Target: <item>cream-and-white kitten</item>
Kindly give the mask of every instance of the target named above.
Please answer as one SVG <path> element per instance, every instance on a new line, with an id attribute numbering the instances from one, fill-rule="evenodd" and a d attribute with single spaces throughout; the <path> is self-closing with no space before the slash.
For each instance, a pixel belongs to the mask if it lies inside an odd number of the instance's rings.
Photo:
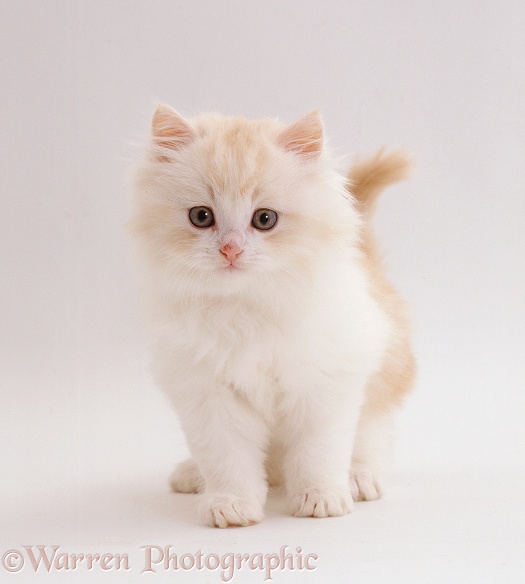
<path id="1" fill-rule="evenodd" d="M 177 412 L 193 458 L 177 467 L 170 481 L 175 491 L 203 493 L 201 509 L 204 522 L 212 527 L 247 526 L 261 521 L 269 485 L 285 483 L 294 516 L 335 517 L 351 512 L 352 500 L 373 500 L 381 495 L 379 473 L 388 449 L 392 409 L 410 387 L 414 371 L 403 304 L 383 274 L 369 226 L 369 215 L 375 198 L 385 185 L 404 177 L 408 164 L 402 154 L 379 155 L 354 166 L 347 178 L 338 173 L 323 146 L 323 125 L 316 111 L 290 126 L 273 120 L 250 121 L 242 118 L 204 115 L 188 121 L 163 104 L 154 112 L 151 145 L 136 177 L 135 207 L 131 225 L 140 253 L 149 316 L 155 341 L 154 372 Z"/>

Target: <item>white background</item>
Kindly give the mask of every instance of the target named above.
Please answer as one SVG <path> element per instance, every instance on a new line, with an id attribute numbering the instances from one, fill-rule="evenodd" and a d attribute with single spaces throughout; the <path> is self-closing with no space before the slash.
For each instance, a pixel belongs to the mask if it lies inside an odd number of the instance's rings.
<path id="1" fill-rule="evenodd" d="M 0 6 L 0 298 L 1 484 L 0 553 L 25 545 L 60 545 L 65 552 L 129 553 L 134 561 L 130 573 L 91 571 L 89 581 L 146 582 L 154 576 L 142 575 L 141 545 L 172 545 L 179 554 L 205 549 L 210 553 L 271 553 L 286 545 L 319 555 L 316 572 L 278 572 L 274 582 L 521 582 L 525 571 L 525 415 L 525 4 L 520 1 L 286 1 L 42 1 L 4 1 Z M 137 153 L 131 143 L 145 138 L 155 101 L 164 101 L 190 116 L 206 111 L 294 120 L 314 107 L 322 109 L 330 144 L 338 154 L 370 153 L 382 145 L 407 147 L 419 160 L 414 178 L 389 190 L 381 202 L 376 225 L 393 280 L 411 305 L 419 370 L 417 388 L 399 415 L 396 457 L 382 502 L 357 505 L 351 517 L 319 521 L 288 518 L 282 497 L 271 498 L 266 523 L 244 530 L 213 530 L 198 526 L 193 497 L 167 493 L 166 476 L 186 451 L 177 421 L 149 377 L 147 342 L 142 331 L 130 251 L 124 228 L 129 212 L 127 175 Z M 220 582 L 218 572 L 159 572 L 158 581 Z M 52 581 L 26 565 L 16 578 L 0 567 L 0 581 Z M 232 582 L 264 582 L 264 574 L 242 572 Z M 79 569 L 65 577 L 84 582 L 88 572 Z"/>

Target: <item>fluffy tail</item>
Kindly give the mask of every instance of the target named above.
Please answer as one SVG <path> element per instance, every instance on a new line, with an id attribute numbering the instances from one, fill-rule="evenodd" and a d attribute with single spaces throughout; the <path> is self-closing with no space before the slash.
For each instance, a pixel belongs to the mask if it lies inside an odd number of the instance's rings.
<path id="1" fill-rule="evenodd" d="M 373 210 L 377 199 L 385 187 L 408 177 L 413 166 L 413 162 L 405 152 L 399 150 L 387 153 L 382 149 L 375 156 L 362 160 L 357 160 L 349 172 L 348 178 L 349 183 L 348 188 L 357 201 L 359 210 L 364 214 L 369 215 Z"/>

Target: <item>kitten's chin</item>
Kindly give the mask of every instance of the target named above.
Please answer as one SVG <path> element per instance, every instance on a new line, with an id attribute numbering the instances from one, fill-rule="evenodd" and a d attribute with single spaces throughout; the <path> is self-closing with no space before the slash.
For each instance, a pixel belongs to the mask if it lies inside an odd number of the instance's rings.
<path id="1" fill-rule="evenodd" d="M 250 280 L 250 270 L 240 266 L 231 266 L 222 267 L 216 272 L 217 279 L 227 288 L 237 289 L 243 285 L 243 283 Z"/>
<path id="2" fill-rule="evenodd" d="M 257 279 L 256 274 L 253 270 L 246 266 L 233 264 L 233 265 L 220 266 L 215 270 L 214 279 L 216 288 L 215 290 L 225 294 L 234 294 L 243 292 L 253 284 L 254 280 Z"/>

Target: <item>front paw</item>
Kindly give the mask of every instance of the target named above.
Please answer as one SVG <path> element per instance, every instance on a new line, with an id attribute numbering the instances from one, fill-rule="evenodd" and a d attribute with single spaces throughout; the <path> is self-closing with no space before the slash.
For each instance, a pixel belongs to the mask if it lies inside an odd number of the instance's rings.
<path id="1" fill-rule="evenodd" d="M 243 527 L 253 525 L 262 521 L 264 515 L 263 508 L 259 502 L 254 498 L 242 498 L 232 495 L 222 495 L 218 494 L 209 496 L 204 499 L 200 509 L 203 522 L 210 527 L 217 527 L 222 528 L 239 526 Z"/>
<path id="2" fill-rule="evenodd" d="M 293 515 L 301 517 L 320 517 L 318 518 L 341 516 L 345 515 L 351 512 L 353 504 L 349 490 L 337 487 L 309 487 L 296 492 L 293 496 L 291 502 L 291 511 Z"/>

